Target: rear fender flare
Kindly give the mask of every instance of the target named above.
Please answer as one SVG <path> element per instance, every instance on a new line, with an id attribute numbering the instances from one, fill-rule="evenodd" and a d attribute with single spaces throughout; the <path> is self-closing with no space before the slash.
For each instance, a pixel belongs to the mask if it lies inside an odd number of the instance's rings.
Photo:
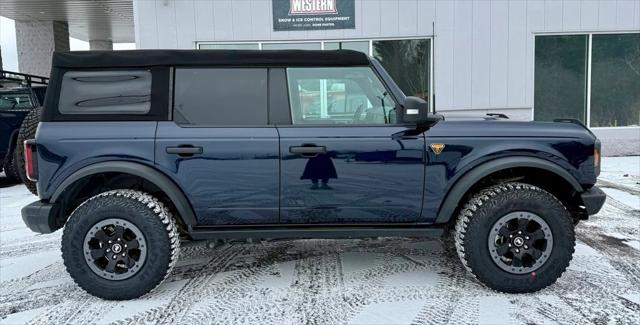
<path id="1" fill-rule="evenodd" d="M 452 215 L 469 188 L 485 177 L 500 170 L 519 167 L 525 167 L 541 169 L 555 174 L 567 181 L 577 192 L 582 192 L 583 188 L 575 178 L 565 169 L 554 163 L 544 159 L 526 156 L 517 156 L 496 159 L 486 162 L 474 167 L 459 178 L 447 194 L 441 205 L 435 223 L 446 223 L 456 216 Z"/>
<path id="2" fill-rule="evenodd" d="M 169 177 L 158 171 L 148 166 L 138 163 L 123 161 L 107 161 L 86 166 L 78 170 L 64 180 L 56 189 L 50 199 L 50 203 L 54 203 L 60 198 L 64 191 L 77 181 L 85 177 L 100 173 L 115 172 L 129 174 L 140 177 L 155 185 L 167 195 L 176 208 L 180 218 L 188 228 L 189 230 L 198 223 L 190 203 L 185 195 L 182 191 Z"/>

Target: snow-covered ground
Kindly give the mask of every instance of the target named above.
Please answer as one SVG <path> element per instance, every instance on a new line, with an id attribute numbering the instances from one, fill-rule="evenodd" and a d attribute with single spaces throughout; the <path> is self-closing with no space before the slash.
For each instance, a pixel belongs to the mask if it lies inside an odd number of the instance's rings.
<path id="1" fill-rule="evenodd" d="M 60 255 L 60 232 L 39 236 L 25 227 L 20 216 L 20 208 L 35 199 L 22 184 L 0 188 L 0 324 L 131 323 L 316 324 L 407 324 L 440 323 L 528 324 L 557 323 L 568 324 L 607 323 L 640 324 L 640 157 L 604 158 L 600 184 L 609 196 L 603 211 L 578 226 L 576 252 L 568 270 L 556 284 L 535 294 L 511 295 L 495 293 L 478 284 L 466 274 L 452 249 L 439 239 L 388 238 L 360 240 L 301 240 L 258 243 L 237 243 L 208 248 L 207 243 L 189 244 L 182 248 L 180 261 L 169 279 L 153 293 L 135 301 L 116 302 L 104 301 L 89 295 L 77 287 L 65 271 Z"/>

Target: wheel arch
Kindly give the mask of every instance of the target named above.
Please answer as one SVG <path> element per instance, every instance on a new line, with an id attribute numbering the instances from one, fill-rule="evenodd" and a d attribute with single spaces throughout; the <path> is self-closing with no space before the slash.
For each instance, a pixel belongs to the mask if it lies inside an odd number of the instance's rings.
<path id="1" fill-rule="evenodd" d="M 449 222 L 456 217 L 453 215 L 462 203 L 461 201 L 466 197 L 474 186 L 490 176 L 499 172 L 516 168 L 523 168 L 539 170 L 554 175 L 559 179 L 563 181 L 576 192 L 582 192 L 583 189 L 579 182 L 572 176 L 570 172 L 558 165 L 545 159 L 528 156 L 514 156 L 495 159 L 485 162 L 473 167 L 458 178 L 453 185 L 447 192 L 438 211 L 435 223 L 444 224 Z"/>
<path id="2" fill-rule="evenodd" d="M 197 221 L 192 207 L 188 199 L 184 193 L 174 181 L 164 174 L 148 166 L 138 163 L 127 161 L 107 161 L 86 166 L 73 173 L 68 177 L 58 186 L 49 199 L 49 203 L 55 203 L 61 200 L 67 190 L 72 189 L 82 180 L 92 176 L 107 173 L 115 173 L 126 174 L 140 178 L 154 185 L 164 193 L 174 206 L 179 215 L 175 216 L 191 231 L 191 228 L 196 225 Z"/>

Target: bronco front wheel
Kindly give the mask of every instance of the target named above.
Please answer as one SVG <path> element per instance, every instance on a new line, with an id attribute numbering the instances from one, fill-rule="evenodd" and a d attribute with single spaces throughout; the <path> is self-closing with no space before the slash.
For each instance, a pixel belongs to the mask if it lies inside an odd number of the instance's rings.
<path id="1" fill-rule="evenodd" d="M 458 218 L 454 235 L 458 256 L 468 271 L 489 288 L 502 292 L 515 293 L 534 292 L 546 287 L 555 282 L 567 268 L 574 252 L 575 238 L 573 225 L 570 215 L 563 205 L 556 197 L 540 188 L 529 184 L 515 182 L 496 185 L 481 191 L 470 199 L 461 212 Z"/>
<path id="2" fill-rule="evenodd" d="M 136 298 L 146 294 L 160 284 L 168 275 L 177 259 L 179 247 L 179 239 L 174 220 L 164 205 L 154 197 L 144 192 L 129 190 L 113 190 L 94 196 L 80 205 L 72 214 L 65 227 L 62 239 L 62 252 L 64 263 L 70 275 L 79 286 L 91 294 L 108 300 L 120 300 Z"/>

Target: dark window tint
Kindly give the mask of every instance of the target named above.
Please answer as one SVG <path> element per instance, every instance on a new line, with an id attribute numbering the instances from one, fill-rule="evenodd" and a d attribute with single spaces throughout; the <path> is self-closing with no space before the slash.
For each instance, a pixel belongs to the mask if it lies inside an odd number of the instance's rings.
<path id="1" fill-rule="evenodd" d="M 211 68 L 209 69 L 177 69 L 175 75 L 174 119 L 178 124 L 199 125 L 267 125 L 267 69 L 238 68 L 234 69 L 223 69 Z"/>
<path id="2" fill-rule="evenodd" d="M 151 72 L 146 70 L 137 71 L 69 71 L 64 74 L 62 84 L 59 102 L 59 112 L 63 114 L 146 114 L 150 111 L 151 85 Z"/>
<path id="3" fill-rule="evenodd" d="M 592 38 L 591 107 L 591 127 L 598 127 L 640 125 L 640 33 L 630 33 L 628 34 L 594 34 Z"/>
<path id="4" fill-rule="evenodd" d="M 552 36 L 537 36 L 535 40 L 535 65 L 534 120 L 548 121 L 558 118 L 576 118 L 585 123 L 586 103 L 586 75 L 587 49 L 588 35 L 554 35 Z"/>

